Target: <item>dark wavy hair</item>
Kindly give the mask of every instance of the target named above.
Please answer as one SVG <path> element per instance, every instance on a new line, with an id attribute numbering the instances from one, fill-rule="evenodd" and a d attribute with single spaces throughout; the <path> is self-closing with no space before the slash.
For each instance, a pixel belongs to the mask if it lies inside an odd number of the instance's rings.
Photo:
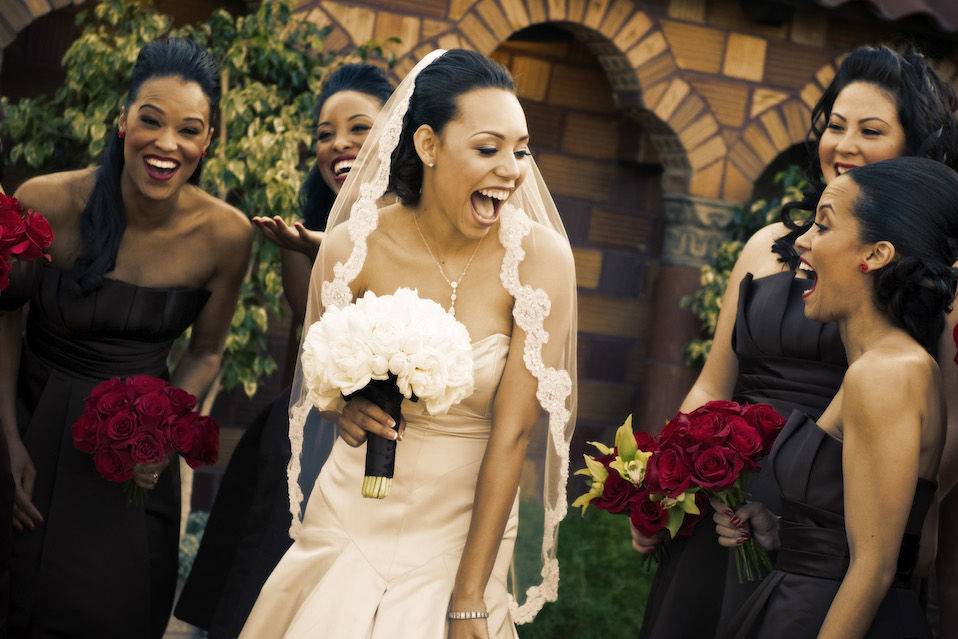
<path id="1" fill-rule="evenodd" d="M 330 75 L 325 82 L 317 99 L 314 113 L 317 120 L 326 101 L 335 94 L 344 91 L 355 91 L 378 99 L 381 103 L 385 103 L 393 92 L 393 87 L 382 70 L 370 64 L 348 64 L 342 66 Z M 300 190 L 301 212 L 306 228 L 322 231 L 325 227 L 329 212 L 337 195 L 324 181 L 318 168 L 314 163 Z"/>
<path id="2" fill-rule="evenodd" d="M 99 287 L 106 273 L 114 270 L 118 250 L 126 227 L 126 220 L 121 191 L 121 177 L 124 165 L 123 142 L 116 129 L 109 133 L 105 148 L 95 175 L 95 183 L 83 211 L 80 222 L 81 251 L 74 264 L 71 274 L 80 291 L 85 294 Z M 182 38 L 169 38 L 148 43 L 140 50 L 133 68 L 125 105 L 128 110 L 137 97 L 142 84 L 147 80 L 164 77 L 176 77 L 199 85 L 209 100 L 211 127 L 216 125 L 220 92 L 219 74 L 216 62 L 208 51 L 190 39 Z M 200 180 L 203 161 L 201 160 L 188 181 L 196 185 Z"/>
<path id="3" fill-rule="evenodd" d="M 929 158 L 905 156 L 852 169 L 848 174 L 861 190 L 852 209 L 861 227 L 861 239 L 865 242 L 889 241 L 895 247 L 896 257 L 890 264 L 874 272 L 874 298 L 877 306 L 897 325 L 905 330 L 930 353 L 937 357 L 938 340 L 945 326 L 946 316 L 955 297 L 958 273 L 952 266 L 958 256 L 955 240 L 958 236 L 958 173 L 943 163 Z"/>
<path id="4" fill-rule="evenodd" d="M 933 159 L 954 169 L 958 168 L 958 125 L 954 113 L 958 107 L 958 99 L 950 86 L 941 79 L 924 56 L 912 47 L 900 52 L 885 46 L 862 46 L 852 51 L 842 62 L 833 80 L 825 90 L 812 111 L 810 128 L 806 140 L 809 161 L 808 176 L 810 185 L 802 200 L 783 206 L 781 220 L 790 229 L 789 233 L 775 242 L 773 250 L 792 270 L 799 265 L 793 242 L 808 229 L 812 221 L 795 215 L 800 212 L 814 211 L 825 185 L 822 180 L 818 150 L 819 142 L 826 128 L 836 99 L 844 88 L 855 82 L 866 82 L 877 86 L 895 99 L 899 120 L 905 132 L 906 144 L 904 155 Z"/>
<path id="5" fill-rule="evenodd" d="M 458 97 L 470 91 L 485 88 L 499 88 L 514 92 L 514 82 L 508 71 L 496 62 L 477 52 L 461 49 L 451 49 L 423 69 L 417 78 L 398 144 L 391 157 L 389 190 L 395 193 L 405 206 L 415 206 L 420 200 L 423 177 L 423 166 L 414 146 L 413 135 L 423 125 L 429 126 L 439 135 L 446 124 L 458 116 Z"/>

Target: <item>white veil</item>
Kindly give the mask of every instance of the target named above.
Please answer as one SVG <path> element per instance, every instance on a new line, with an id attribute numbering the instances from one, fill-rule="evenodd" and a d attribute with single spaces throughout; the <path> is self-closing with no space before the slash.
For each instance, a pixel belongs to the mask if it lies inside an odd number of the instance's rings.
<path id="1" fill-rule="evenodd" d="M 528 158 L 532 170 L 503 208 L 497 236 L 506 250 L 501 267 L 501 283 L 514 298 L 513 321 L 524 333 L 523 363 L 536 381 L 541 421 L 530 439 L 520 485 L 520 513 L 519 532 L 509 585 L 513 596 L 512 617 L 516 623 L 530 622 L 545 603 L 557 599 L 559 574 L 556 550 L 559 523 L 567 512 L 568 451 L 575 420 L 576 303 L 574 274 L 565 271 L 523 267 L 528 255 L 538 250 L 562 250 L 571 265 L 571 248 L 556 207 L 534 163 Z M 405 78 L 381 110 L 330 213 L 326 227 L 327 235 L 337 226 L 346 223 L 351 247 L 332 249 L 324 242 L 311 274 L 305 327 L 318 320 L 326 306 L 346 306 L 354 299 L 349 285 L 361 271 L 367 255 L 367 238 L 377 228 L 380 202 L 387 190 L 392 152 L 397 146 L 418 73 L 445 52 L 437 49 L 422 59 Z M 294 379 L 289 413 L 292 454 L 287 472 L 292 520 L 290 535 L 294 540 L 302 529 L 303 492 L 300 485 L 301 459 L 306 424 L 329 424 L 317 418 L 303 383 L 300 359 Z M 543 287 L 564 292 L 552 300 Z M 561 273 L 562 283 L 542 281 L 557 277 Z"/>

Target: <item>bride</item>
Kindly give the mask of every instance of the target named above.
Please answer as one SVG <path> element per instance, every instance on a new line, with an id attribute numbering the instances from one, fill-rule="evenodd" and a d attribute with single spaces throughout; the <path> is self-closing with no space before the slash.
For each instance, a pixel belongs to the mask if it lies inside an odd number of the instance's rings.
<path id="1" fill-rule="evenodd" d="M 299 457 L 309 410 L 299 370 L 290 408 L 291 457 L 289 476 L 294 543 L 265 584 L 241 637 L 516 638 L 515 624 L 530 621 L 545 602 L 557 598 L 556 529 L 566 511 L 565 488 L 575 403 L 575 276 L 570 246 L 553 202 L 530 155 L 527 125 L 507 70 L 479 53 L 456 50 L 433 52 L 417 65 L 382 110 L 330 215 L 325 240 L 313 270 L 306 326 L 318 319 L 326 306 L 343 306 L 367 291 L 385 295 L 407 286 L 442 305 L 466 326 L 472 339 L 476 392 L 444 416 L 429 416 L 416 404 L 404 403 L 405 422 L 396 435 L 387 415 L 365 400 L 352 400 L 331 417 L 339 432 L 300 521 Z M 367 432 L 399 440 L 390 495 L 384 501 L 361 498 Z M 381 206 L 386 191 L 396 196 L 392 204 Z"/>

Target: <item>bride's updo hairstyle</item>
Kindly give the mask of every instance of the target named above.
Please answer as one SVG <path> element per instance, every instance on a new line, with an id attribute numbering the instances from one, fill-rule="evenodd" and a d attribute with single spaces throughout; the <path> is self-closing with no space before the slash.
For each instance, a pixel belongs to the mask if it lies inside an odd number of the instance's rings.
<path id="1" fill-rule="evenodd" d="M 945 325 L 945 316 L 955 298 L 958 275 L 952 265 L 957 257 L 954 238 L 958 237 L 958 173 L 940 162 L 921 157 L 899 157 L 856 168 L 848 173 L 861 190 L 852 211 L 861 226 L 861 239 L 867 243 L 889 241 L 895 248 L 896 259 L 874 273 L 874 298 L 877 306 L 891 318 L 894 323 L 905 330 L 931 354 L 937 357 L 937 343 Z"/>
<path id="2" fill-rule="evenodd" d="M 789 203 L 782 207 L 781 220 L 791 232 L 776 241 L 773 250 L 792 270 L 798 266 L 798 255 L 793 248 L 794 240 L 808 230 L 814 219 L 806 214 L 814 210 L 825 186 L 822 180 L 818 145 L 828 125 L 837 96 L 850 84 L 861 82 L 876 86 L 895 101 L 899 120 L 905 133 L 905 149 L 902 155 L 930 158 L 958 170 L 958 120 L 953 116 L 958 107 L 958 98 L 950 86 L 936 73 L 929 59 L 912 47 L 900 52 L 886 46 L 862 46 L 855 49 L 844 58 L 835 76 L 812 110 L 810 128 L 807 134 L 806 147 L 810 164 L 807 171 L 809 186 L 802 201 Z"/>
<path id="3" fill-rule="evenodd" d="M 124 165 L 124 143 L 116 128 L 109 133 L 105 148 L 95 175 L 95 184 L 83 211 L 80 223 L 81 251 L 74 264 L 71 275 L 82 293 L 87 293 L 99 287 L 105 274 L 113 270 L 126 223 L 121 191 L 121 178 Z M 205 48 L 187 38 L 169 38 L 148 43 L 140 50 L 133 68 L 125 104 L 127 111 L 136 100 L 143 83 L 154 78 L 174 77 L 198 84 L 210 102 L 210 127 L 215 128 L 219 111 L 220 85 L 218 68 L 214 58 Z M 199 183 L 203 164 L 202 158 L 188 182 L 195 185 Z"/>
<path id="4" fill-rule="evenodd" d="M 422 125 L 429 125 L 439 136 L 447 123 L 458 116 L 458 97 L 470 91 L 485 88 L 498 88 L 514 92 L 514 82 L 508 71 L 496 62 L 477 52 L 461 49 L 454 49 L 446 52 L 423 69 L 417 77 L 398 144 L 391 157 L 390 177 L 388 189 L 396 194 L 403 204 L 410 207 L 418 204 L 421 194 L 423 178 L 423 164 L 415 149 L 413 136 Z"/>

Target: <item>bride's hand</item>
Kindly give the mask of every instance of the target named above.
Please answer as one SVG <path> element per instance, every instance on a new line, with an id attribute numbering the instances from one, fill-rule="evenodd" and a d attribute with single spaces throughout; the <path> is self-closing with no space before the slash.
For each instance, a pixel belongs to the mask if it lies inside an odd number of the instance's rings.
<path id="1" fill-rule="evenodd" d="M 488 639 L 487 619 L 475 619 L 473 620 L 448 620 L 448 639 Z"/>
<path id="2" fill-rule="evenodd" d="M 402 439 L 405 428 L 405 422 L 401 422 L 398 433 L 392 427 L 394 423 L 391 417 L 374 403 L 362 398 L 357 398 L 349 401 L 341 413 L 335 418 L 341 436 L 350 446 L 357 447 L 366 441 L 368 432 L 384 438 L 393 440 Z"/>
<path id="3" fill-rule="evenodd" d="M 713 497 L 710 502 L 714 510 L 713 520 L 720 545 L 732 548 L 740 545 L 752 537 L 766 550 L 775 550 L 779 547 L 778 530 L 778 518 L 760 502 L 750 502 L 738 508 L 734 512 L 718 499 Z"/>
<path id="4" fill-rule="evenodd" d="M 304 254 L 311 258 L 315 259 L 322 241 L 325 237 L 325 233 L 308 229 L 300 222 L 295 222 L 292 227 L 288 226 L 280 216 L 269 217 L 255 216 L 252 220 L 266 238 L 281 248 L 296 251 Z"/>

